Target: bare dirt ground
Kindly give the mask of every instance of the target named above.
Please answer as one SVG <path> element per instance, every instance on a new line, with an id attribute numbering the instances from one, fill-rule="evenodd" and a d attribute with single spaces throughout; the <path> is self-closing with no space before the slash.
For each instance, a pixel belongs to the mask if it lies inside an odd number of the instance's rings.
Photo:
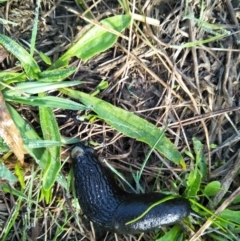
<path id="1" fill-rule="evenodd" d="M 240 7 L 238 1 L 207 1 L 201 6 L 202 1 L 136 1 L 134 7 L 131 1 L 130 6 L 136 12 L 161 21 L 160 25 L 156 26 L 136 21 L 136 25 L 123 33 L 129 40 L 119 38 L 118 43 L 109 50 L 93 58 L 85 63 L 78 59 L 72 59 L 71 65 L 79 67 L 71 79 L 86 80 L 85 84 L 80 86 L 81 90 L 91 94 L 102 80 L 107 80 L 109 84 L 107 88 L 100 93 L 98 97 L 124 109 L 133 112 L 161 128 L 168 126 L 166 134 L 182 153 L 192 147 L 192 137 L 196 137 L 204 144 L 208 170 L 209 180 L 218 180 L 222 182 L 228 182 L 236 162 L 239 158 L 240 122 L 239 105 L 240 107 L 240 87 L 239 83 L 240 69 L 240 59 L 239 48 L 240 40 L 239 15 Z M 56 115 L 62 136 L 79 138 L 105 144 L 104 148 L 98 148 L 98 154 L 109 160 L 112 165 L 122 172 L 132 182 L 131 172 L 135 172 L 140 169 L 142 160 L 150 148 L 144 144 L 123 136 L 101 121 L 91 122 L 78 120 L 77 116 L 82 114 L 71 111 L 56 110 Z M 43 52 L 51 58 L 53 62 L 71 45 L 84 30 L 86 23 L 81 17 L 84 11 L 73 1 L 49 1 L 43 0 L 41 4 L 36 49 Z M 6 34 L 26 48 L 30 41 L 36 3 L 31 0 L 13 0 L 0 5 L 0 17 L 19 24 L 17 26 L 1 25 L 0 32 Z M 53 203 L 48 206 L 41 204 L 42 215 L 38 218 L 34 227 L 29 227 L 29 237 L 33 240 L 51 240 L 57 230 L 58 225 L 62 225 L 63 215 L 74 215 L 74 210 L 71 206 L 72 196 L 66 196 L 60 187 L 56 186 L 53 192 L 56 196 Z M 97 229 L 93 232 L 88 222 L 81 229 L 76 223 L 73 216 L 66 225 L 65 230 L 57 240 L 136 240 L 135 237 L 110 234 L 106 234 Z M 150 190 L 154 180 L 158 175 L 160 167 L 162 172 L 160 180 L 166 185 L 162 187 L 166 189 L 171 185 L 169 181 L 173 178 L 172 169 L 180 176 L 182 170 L 169 163 L 171 169 L 160 162 L 158 155 L 152 154 L 144 172 L 144 186 L 146 191 Z M 96 19 L 100 19 L 123 12 L 117 1 L 91 1 L 86 1 Z M 20 106 L 18 111 L 39 131 L 39 125 L 36 108 Z M 223 33 L 223 29 L 228 32 L 225 36 L 210 42 L 184 48 L 172 48 L 185 43 L 199 41 L 210 38 Z M 13 235 L 9 240 L 20 240 L 20 232 L 24 219 L 17 218 Z M 9 56 L 0 66 L 1 70 L 10 70 L 15 68 L 15 60 L 13 56 Z M 239 175 L 235 177 L 227 189 L 234 190 L 240 185 Z M 3 199 L 9 203 L 7 212 L 11 212 L 14 202 L 9 196 L 3 195 Z M 56 203 L 59 199 L 64 200 L 65 209 L 69 214 L 64 213 Z M 211 26 L 207 26 L 202 22 L 197 22 L 194 17 L 203 21 L 220 26 L 222 29 L 215 29 Z M 67 177 L 71 163 L 66 163 L 63 169 Z M 150 240 L 154 234 L 145 234 L 141 240 Z M 189 170 L 193 165 L 190 159 L 186 158 Z M 223 197 L 221 197 L 215 201 L 216 207 Z M 25 210 L 23 202 L 22 215 L 30 210 Z M 3 215 L 2 220 L 2 226 L 7 217 Z M 215 144 L 217 148 L 211 149 L 210 144 Z M 45 63 L 39 63 L 42 68 L 46 68 Z M 69 152 L 64 152 L 62 156 L 67 156 Z M 81 220 L 86 220 L 81 215 Z M 41 60 L 36 56 L 37 61 Z"/>

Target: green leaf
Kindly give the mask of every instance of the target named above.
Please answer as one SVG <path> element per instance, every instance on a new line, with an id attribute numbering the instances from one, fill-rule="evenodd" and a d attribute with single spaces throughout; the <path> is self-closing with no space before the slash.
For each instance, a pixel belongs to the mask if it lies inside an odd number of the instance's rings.
<path id="1" fill-rule="evenodd" d="M 166 233 L 160 238 L 155 241 L 160 241 L 175 240 L 179 240 L 180 236 L 182 232 L 181 228 L 178 226 L 173 226 L 175 227 L 171 228 L 171 230 Z"/>
<path id="2" fill-rule="evenodd" d="M 206 161 L 204 157 L 203 145 L 197 138 L 193 137 L 192 140 L 193 140 L 194 150 L 196 157 L 196 165 L 199 169 L 201 173 L 202 177 L 202 180 L 205 180 L 207 177 L 207 166 Z"/>
<path id="3" fill-rule="evenodd" d="M 106 89 L 108 86 L 108 82 L 106 81 L 101 81 L 96 88 L 96 90 L 90 95 L 94 96 L 97 95 L 100 91 Z"/>
<path id="4" fill-rule="evenodd" d="M 152 148 L 157 142 L 156 148 L 157 150 L 170 160 L 177 164 L 181 164 L 185 169 L 185 163 L 181 155 L 171 141 L 163 135 L 157 144 L 159 137 L 162 135 L 163 131 L 159 130 L 156 126 L 143 119 L 132 113 L 122 109 L 114 106 L 107 102 L 82 92 L 77 91 L 70 89 L 64 88 L 66 89 L 60 89 L 61 92 L 73 98 L 78 99 L 89 108 L 93 109 L 98 115 L 101 118 L 114 128 L 125 135 L 143 142 L 147 143 Z"/>
<path id="5" fill-rule="evenodd" d="M 209 197 L 212 196 L 216 195 L 221 188 L 221 183 L 218 181 L 213 181 L 209 183 L 205 186 L 205 187 L 203 191 L 204 194 Z"/>
<path id="6" fill-rule="evenodd" d="M 0 153 L 3 153 L 8 151 L 9 149 L 9 148 L 3 139 L 0 137 Z"/>
<path id="7" fill-rule="evenodd" d="M 57 82 L 61 81 L 65 79 L 75 72 L 76 70 L 76 68 L 74 67 L 68 67 L 70 68 L 60 69 L 48 70 L 40 73 L 38 81 L 41 82 L 46 82 L 50 83 L 53 82 Z"/>
<path id="8" fill-rule="evenodd" d="M 2 179 L 6 180 L 10 183 L 13 184 L 18 181 L 17 177 L 2 163 L 0 163 L 0 179 Z"/>
<path id="9" fill-rule="evenodd" d="M 187 197 L 195 197 L 200 188 L 201 181 L 206 177 L 206 165 L 204 157 L 203 148 L 203 146 L 201 142 L 194 137 L 193 139 L 192 137 L 194 147 L 195 157 L 196 155 L 195 161 L 194 170 L 190 172 L 190 173 L 187 180 L 187 186 L 188 186 L 185 192 Z"/>
<path id="10" fill-rule="evenodd" d="M 97 87 L 98 90 L 103 90 L 107 88 L 108 86 L 108 82 L 106 81 L 101 81 Z"/>
<path id="11" fill-rule="evenodd" d="M 0 72 L 0 90 L 2 90 L 6 88 L 4 85 L 1 85 L 1 82 L 7 85 L 11 84 L 12 83 L 19 82 L 23 82 L 27 80 L 27 76 L 23 72 L 21 73 L 17 73 L 5 71 L 1 71 L 3 72 Z"/>
<path id="12" fill-rule="evenodd" d="M 45 199 L 47 204 L 50 203 L 51 199 L 52 201 L 52 196 L 53 194 L 51 190 L 52 189 L 44 189 L 44 187 L 41 191 L 41 194 L 40 199 L 44 199 L 43 198 Z"/>
<path id="13" fill-rule="evenodd" d="M 201 162 L 203 154 L 203 146 L 202 144 L 197 138 L 193 137 L 192 139 L 193 141 L 194 151 L 196 155 L 196 164 L 200 164 L 198 163 Z"/>
<path id="14" fill-rule="evenodd" d="M 6 101 L 12 101 L 23 104 L 34 106 L 48 107 L 53 108 L 57 108 L 73 110 L 86 110 L 86 107 L 83 105 L 75 102 L 71 100 L 53 96 L 36 97 L 34 96 L 27 97 L 15 96 L 8 96 L 4 94 L 4 97 Z"/>
<path id="15" fill-rule="evenodd" d="M 98 54 L 110 48 L 117 40 L 118 36 L 112 33 L 108 29 L 112 29 L 118 32 L 122 31 L 129 26 L 131 19 L 130 15 L 115 15 L 117 16 L 110 17 L 99 22 L 104 26 L 97 25 L 93 27 L 80 37 L 76 43 L 74 43 L 72 47 L 53 64 L 50 69 L 65 66 L 67 65 L 70 58 L 75 56 L 85 61 Z M 102 27 L 105 26 L 106 28 Z"/>
<path id="16" fill-rule="evenodd" d="M 190 151 L 186 150 L 183 152 L 189 157 L 192 159 L 194 159 L 194 156 L 193 155 Z"/>
<path id="17" fill-rule="evenodd" d="M 239 204 L 240 202 L 240 195 L 236 197 L 232 202 L 234 204 Z"/>
<path id="18" fill-rule="evenodd" d="M 236 210 L 238 211 L 228 210 L 230 209 L 226 209 L 218 215 L 220 216 L 220 217 L 225 219 L 236 223 L 236 224 L 240 224 L 240 211 Z"/>
<path id="19" fill-rule="evenodd" d="M 38 75 L 41 71 L 38 65 L 31 55 L 20 45 L 10 38 L 2 34 L 0 34 L 0 43 L 5 49 L 16 57 L 20 62 L 27 76 L 32 79 L 37 79 Z"/>
<path id="20" fill-rule="evenodd" d="M 187 183 L 186 196 L 189 197 L 194 197 L 196 196 L 198 191 L 199 191 L 201 182 L 202 178 L 201 180 L 201 175 L 198 169 L 194 169 L 196 170 L 191 171 L 188 178 Z"/>
<path id="21" fill-rule="evenodd" d="M 211 143 L 210 146 L 211 149 L 213 149 L 217 148 L 217 144 L 213 143 Z"/>
<path id="22" fill-rule="evenodd" d="M 48 154 L 47 165 L 44 171 L 43 182 L 43 188 L 46 190 L 50 190 L 50 189 L 56 180 L 56 178 L 61 168 L 61 147 L 59 146 L 53 146 L 48 148 Z M 45 107 L 40 107 L 39 110 L 40 122 L 42 129 L 43 135 L 45 140 L 61 141 L 61 138 L 58 126 L 53 112 L 51 108 Z M 39 95 L 43 97 L 44 94 Z"/>

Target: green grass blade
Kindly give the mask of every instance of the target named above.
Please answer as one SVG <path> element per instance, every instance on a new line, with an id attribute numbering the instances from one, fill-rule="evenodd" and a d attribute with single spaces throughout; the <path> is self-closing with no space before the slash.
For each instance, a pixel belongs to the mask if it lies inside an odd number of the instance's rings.
<path id="1" fill-rule="evenodd" d="M 27 139 L 34 140 L 41 140 L 41 139 L 31 126 L 24 120 L 12 106 L 7 103 L 6 104 L 6 105 L 11 115 L 14 122 L 18 128 L 23 139 L 24 140 L 29 140 Z M 27 146 L 25 146 L 25 148 L 30 155 L 32 156 L 42 169 L 44 169 L 45 168 L 47 163 L 46 160 L 46 149 L 42 148 L 30 148 Z"/>
<path id="2" fill-rule="evenodd" d="M 39 11 L 41 0 L 37 0 L 37 5 L 35 9 L 35 16 L 32 30 L 31 41 L 31 42 L 30 54 L 33 58 L 34 52 L 36 41 L 38 26 Z"/>
<path id="3" fill-rule="evenodd" d="M 46 140 L 32 140 L 28 139 L 26 140 L 25 138 L 24 143 L 24 145 L 28 146 L 30 148 L 39 148 L 46 147 L 57 146 L 61 146 L 62 144 L 62 143 L 58 141 Z"/>
<path id="4" fill-rule="evenodd" d="M 9 240 L 8 239 L 9 235 L 10 236 L 9 232 L 10 233 L 12 228 L 16 223 L 17 218 L 20 216 L 19 214 L 21 210 L 22 206 L 22 198 L 18 198 L 17 202 L 16 203 L 16 207 L 14 207 L 12 214 L 11 212 L 11 217 L 10 217 L 8 222 L 5 225 L 3 230 L 2 231 L 1 241 Z"/>
<path id="5" fill-rule="evenodd" d="M 155 207 L 167 201 L 172 200 L 180 196 L 167 196 L 165 197 L 164 197 L 158 201 L 152 204 L 143 212 L 138 216 L 133 219 L 128 221 L 128 222 L 125 223 L 125 225 L 128 225 L 134 223 L 142 218 L 148 213 Z"/>
<path id="6" fill-rule="evenodd" d="M 4 95 L 5 101 L 11 101 L 23 104 L 34 106 L 44 107 L 57 108 L 73 110 L 84 110 L 87 108 L 83 105 L 78 103 L 71 100 L 53 96 L 36 97 L 34 96 L 27 97 L 15 96 L 10 96 Z"/>
<path id="7" fill-rule="evenodd" d="M 41 51 L 38 53 L 40 57 L 44 62 L 45 63 L 48 65 L 52 65 L 50 64 L 52 63 L 50 58 L 42 52 Z"/>
<path id="8" fill-rule="evenodd" d="M 65 66 L 68 64 L 69 59 L 75 56 L 85 61 L 98 54 L 106 50 L 114 45 L 117 40 L 118 36 L 110 32 L 106 28 L 115 30 L 115 31 L 120 32 L 129 26 L 131 19 L 130 15 L 115 15 L 117 16 L 110 17 L 99 22 L 107 28 L 101 26 L 97 26 L 97 25 L 93 27 L 82 36 L 78 40 L 69 50 L 56 61 L 50 69 Z"/>
<path id="9" fill-rule="evenodd" d="M 85 4 L 85 1 L 80 0 L 76 0 L 76 2 L 83 11 L 85 12 L 88 8 L 87 4 Z M 85 14 L 86 17 L 90 19 L 91 19 L 95 18 L 93 13 L 92 12 L 90 8 Z"/>
<path id="10" fill-rule="evenodd" d="M 199 27 L 205 31 L 214 35 L 225 34 L 227 35 L 231 33 L 228 31 L 223 27 L 219 25 L 210 23 L 201 19 L 196 18 L 192 15 L 187 15 L 182 19 L 184 20 L 189 19 L 195 21 L 198 25 Z"/>
<path id="11" fill-rule="evenodd" d="M 10 193 L 19 198 L 21 198 L 27 201 L 30 199 L 25 195 L 25 194 L 20 191 L 17 190 L 5 183 L 1 183 L 0 186 L 0 190 L 5 192 L 6 193 Z M 33 201 L 32 199 L 31 201 Z"/>
<path id="12" fill-rule="evenodd" d="M 20 24 L 18 23 L 17 23 L 4 19 L 0 18 L 0 23 L 4 25 L 6 24 L 16 26 Z M 0 3 L 2 3 L 6 1 L 9 1 L 7 0 L 0 0 Z"/>
<path id="13" fill-rule="evenodd" d="M 48 155 L 47 166 L 44 172 L 43 181 L 43 187 L 45 190 L 49 190 L 52 186 L 56 180 L 56 178 L 61 168 L 61 146 L 53 146 L 48 148 Z M 45 140 L 61 141 L 61 138 L 58 126 L 53 112 L 51 108 L 45 107 L 40 107 L 39 110 L 40 122 L 42 129 L 43 135 Z"/>
<path id="14" fill-rule="evenodd" d="M 146 143 L 152 148 L 157 142 L 156 149 L 170 160 L 177 164 L 181 164 L 185 169 L 185 163 L 181 155 L 171 141 L 163 135 L 158 142 L 158 138 L 162 135 L 163 131 L 159 130 L 156 126 L 141 118 L 134 114 L 114 106 L 107 102 L 82 92 L 77 91 L 70 89 L 64 88 L 66 89 L 60 89 L 61 92 L 71 97 L 79 100 L 88 107 L 98 114 L 98 116 L 106 121 L 110 125 L 120 132 L 130 137 Z"/>
<path id="15" fill-rule="evenodd" d="M 25 183 L 23 171 L 20 165 L 20 163 L 17 163 L 15 166 L 15 174 L 17 175 L 19 183 L 20 183 L 22 189 L 25 189 L 26 186 Z"/>
<path id="16" fill-rule="evenodd" d="M 7 51 L 11 53 L 20 61 L 21 65 L 25 71 L 26 75 L 30 78 L 33 79 L 37 79 L 38 75 L 41 71 L 38 65 L 34 59 L 23 47 L 10 38 L 2 34 L 0 34 L 0 43 Z"/>
<path id="17" fill-rule="evenodd" d="M 176 45 L 171 45 L 170 47 L 175 49 L 179 49 L 179 48 L 181 49 L 194 47 L 205 44 L 211 42 L 215 41 L 224 37 L 228 35 L 226 34 L 219 34 L 221 35 L 214 36 L 207 39 L 195 41 L 193 42 L 189 42 L 184 44 Z"/>
<path id="18" fill-rule="evenodd" d="M 48 149 L 44 148 L 35 148 L 38 147 L 38 140 L 39 140 L 41 144 L 42 140 L 41 139 L 35 131 L 19 114 L 12 106 L 7 103 L 6 104 L 6 105 L 11 115 L 14 122 L 18 128 L 22 137 L 24 141 L 25 142 L 35 140 L 36 144 L 36 145 L 31 147 L 31 144 L 30 146 L 26 145 L 25 146 L 26 151 L 35 159 L 36 163 L 38 163 L 41 169 L 44 170 L 47 168 L 48 153 Z M 63 173 L 59 173 L 57 177 L 57 182 L 67 190 L 67 182 L 65 178 L 62 174 Z"/>
<path id="19" fill-rule="evenodd" d="M 37 94 L 41 92 L 47 92 L 45 91 L 55 90 L 59 88 L 68 87 L 78 85 L 84 83 L 81 81 L 62 81 L 64 82 L 50 83 L 31 82 L 29 82 L 16 84 L 15 89 L 7 90 L 3 93 L 9 97 L 10 96 L 22 95 L 23 92 L 27 94 Z"/>
<path id="20" fill-rule="evenodd" d="M 138 184 L 141 179 L 142 174 L 148 160 L 151 154 L 157 145 L 158 143 L 164 135 L 164 134 L 167 129 L 167 127 L 165 127 L 163 131 L 162 131 L 160 136 L 158 137 L 157 141 L 151 148 L 148 152 L 141 166 L 141 168 L 137 176 L 137 178 Z"/>
<path id="21" fill-rule="evenodd" d="M 118 0 L 119 3 L 126 13 L 130 13 L 129 1 L 125 0 Z"/>
<path id="22" fill-rule="evenodd" d="M 132 192 L 136 193 L 136 191 L 132 186 L 121 173 L 112 166 L 104 159 L 103 161 L 110 170 L 117 176 L 122 180 L 123 180 L 128 187 L 132 190 Z"/>

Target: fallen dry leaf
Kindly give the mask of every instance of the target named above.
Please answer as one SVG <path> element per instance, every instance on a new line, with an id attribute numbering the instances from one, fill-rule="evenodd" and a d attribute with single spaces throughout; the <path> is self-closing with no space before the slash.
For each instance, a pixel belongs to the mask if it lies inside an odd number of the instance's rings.
<path id="1" fill-rule="evenodd" d="M 4 98 L 0 90 L 0 135 L 6 143 L 16 156 L 21 163 L 23 165 L 24 153 L 23 141 L 18 129 L 13 121 L 9 112 L 5 104 Z"/>
<path id="2" fill-rule="evenodd" d="M 0 63 L 4 61 L 4 59 L 8 56 L 8 52 L 1 46 L 0 47 Z"/>

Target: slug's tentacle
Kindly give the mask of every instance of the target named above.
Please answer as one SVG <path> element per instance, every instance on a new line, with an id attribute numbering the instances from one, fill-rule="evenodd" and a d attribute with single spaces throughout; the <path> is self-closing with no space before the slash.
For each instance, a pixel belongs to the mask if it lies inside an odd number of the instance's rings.
<path id="1" fill-rule="evenodd" d="M 92 149 L 80 143 L 72 150 L 73 165 L 76 193 L 81 207 L 85 215 L 93 222 L 101 226 L 107 230 L 119 233 L 129 233 L 133 234 L 152 230 L 162 226 L 172 224 L 189 215 L 191 211 L 190 204 L 187 199 L 179 197 L 166 201 L 154 207 L 144 216 L 131 224 L 125 224 L 128 222 L 138 217 L 144 212 L 153 204 L 167 197 L 166 196 L 158 193 L 138 194 L 128 193 L 121 189 L 115 182 L 112 176 L 106 168 L 102 166 L 97 157 Z"/>

